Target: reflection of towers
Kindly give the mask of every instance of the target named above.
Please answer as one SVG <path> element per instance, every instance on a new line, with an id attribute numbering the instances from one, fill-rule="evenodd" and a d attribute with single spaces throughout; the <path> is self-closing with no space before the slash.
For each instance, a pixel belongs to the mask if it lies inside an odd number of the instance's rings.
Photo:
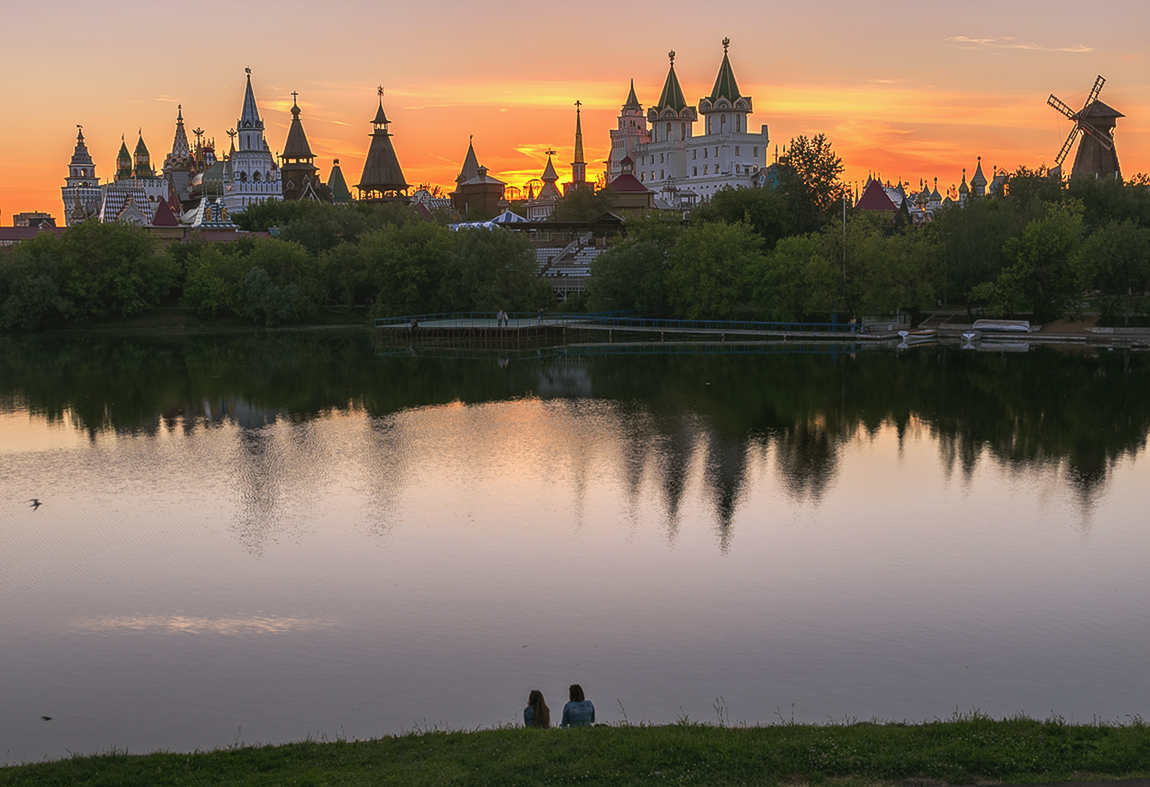
<path id="1" fill-rule="evenodd" d="M 817 502 L 827 489 L 837 470 L 837 447 L 838 435 L 832 435 L 825 424 L 805 419 L 784 430 L 775 442 L 775 454 L 779 471 L 789 492 L 796 498 L 809 496 Z"/>
<path id="2" fill-rule="evenodd" d="M 746 435 L 733 437 L 713 433 L 709 438 L 703 479 L 715 513 L 721 548 L 723 552 L 728 551 L 732 534 L 731 529 L 736 509 L 744 487 L 746 477 L 748 444 Z"/>

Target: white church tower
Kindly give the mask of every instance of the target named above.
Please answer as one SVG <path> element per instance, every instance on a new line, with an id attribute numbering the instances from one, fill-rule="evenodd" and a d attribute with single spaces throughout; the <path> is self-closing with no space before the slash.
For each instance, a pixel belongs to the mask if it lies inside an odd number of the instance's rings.
<path id="1" fill-rule="evenodd" d="M 264 137 L 264 125 L 259 114 L 251 83 L 251 68 L 246 68 L 247 84 L 240 118 L 237 123 L 229 164 L 231 182 L 226 185 L 226 203 L 230 212 L 241 212 L 249 205 L 282 198 L 281 173 Z M 239 144 L 238 150 L 234 146 L 237 137 Z"/>

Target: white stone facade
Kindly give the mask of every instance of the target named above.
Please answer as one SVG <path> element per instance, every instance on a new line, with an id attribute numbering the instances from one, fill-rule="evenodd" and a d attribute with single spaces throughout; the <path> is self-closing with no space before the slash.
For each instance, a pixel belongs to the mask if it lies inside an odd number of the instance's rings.
<path id="1" fill-rule="evenodd" d="M 726 52 L 712 94 L 699 100 L 698 110 L 682 101 L 673 61 L 659 105 L 648 110 L 647 119 L 650 123 L 649 141 L 636 143 L 630 155 L 635 161 L 636 176 L 649 188 L 656 191 L 672 188 L 694 193 L 703 201 L 724 187 L 740 188 L 753 186 L 756 174 L 766 166 L 769 141 L 768 126 L 762 125 L 757 132 L 751 130 L 752 99 L 740 94 Z M 703 134 L 694 135 L 694 122 L 702 114 Z M 613 143 L 617 134 L 612 131 Z"/>
<path id="2" fill-rule="evenodd" d="M 251 84 L 249 71 L 241 115 L 237 123 L 233 145 L 238 139 L 239 147 L 230 153 L 230 181 L 225 184 L 225 200 L 229 211 L 233 213 L 241 212 L 248 206 L 270 200 L 282 200 L 281 171 L 271 152 L 264 136 L 264 124 L 259 114 Z"/>

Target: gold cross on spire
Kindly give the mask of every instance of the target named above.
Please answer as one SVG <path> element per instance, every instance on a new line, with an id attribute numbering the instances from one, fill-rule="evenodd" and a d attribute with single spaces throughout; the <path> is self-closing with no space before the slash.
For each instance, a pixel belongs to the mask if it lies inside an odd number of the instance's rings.
<path id="1" fill-rule="evenodd" d="M 250 68 L 251 67 L 245 67 L 245 73 L 248 75 L 249 79 L 252 72 Z"/>
<path id="2" fill-rule="evenodd" d="M 384 94 L 384 89 L 381 85 L 377 88 L 378 94 L 378 95 L 382 100 L 382 98 Z"/>
<path id="3" fill-rule="evenodd" d="M 669 58 L 672 65 L 673 65 L 676 54 L 674 50 L 669 51 Z"/>
<path id="4" fill-rule="evenodd" d="M 575 103 L 576 108 L 577 106 L 577 112 L 581 105 L 581 101 L 577 100 Z"/>
<path id="5" fill-rule="evenodd" d="M 290 94 L 293 96 L 293 104 L 297 103 L 296 101 L 298 96 L 298 92 L 294 91 Z"/>
<path id="6" fill-rule="evenodd" d="M 724 50 L 724 54 L 726 54 L 729 46 L 730 41 L 729 37 L 725 37 L 722 42 Z"/>

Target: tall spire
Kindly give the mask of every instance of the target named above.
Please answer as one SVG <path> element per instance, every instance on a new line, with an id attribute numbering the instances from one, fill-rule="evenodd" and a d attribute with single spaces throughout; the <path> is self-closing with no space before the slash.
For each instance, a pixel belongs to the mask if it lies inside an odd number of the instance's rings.
<path id="1" fill-rule="evenodd" d="M 456 179 L 457 184 L 461 184 L 478 176 L 479 172 L 479 166 L 473 146 L 473 137 L 469 136 L 469 146 L 460 172 Z"/>
<path id="2" fill-rule="evenodd" d="M 191 156 L 191 150 L 184 126 L 184 122 L 182 116 L 182 105 L 178 105 L 178 115 L 175 135 L 170 158 L 175 159 L 185 158 Z"/>
<path id="3" fill-rule="evenodd" d="M 710 98 L 711 102 L 716 102 L 720 99 L 725 99 L 733 104 L 741 95 L 729 60 L 728 49 L 730 42 L 730 38 L 723 38 L 724 55 Z"/>
<path id="4" fill-rule="evenodd" d="M 132 167 L 132 159 L 127 147 L 123 134 L 122 139 L 121 147 L 117 155 L 117 169 L 115 177 L 115 181 L 131 178 L 133 174 Z"/>
<path id="5" fill-rule="evenodd" d="M 300 120 L 301 111 L 297 103 L 298 93 L 293 92 L 293 106 L 291 110 L 292 119 L 282 155 L 285 162 L 298 162 L 305 159 L 309 164 L 314 157 L 309 145 L 304 129 Z"/>
<path id="6" fill-rule="evenodd" d="M 625 104 L 623 105 L 623 109 L 641 109 L 641 106 L 638 101 L 635 91 L 633 77 L 630 81 L 630 89 Z"/>
<path id="7" fill-rule="evenodd" d="M 381 85 L 378 89 L 379 105 L 375 118 L 372 120 L 373 130 L 371 141 L 360 182 L 355 186 L 360 190 L 361 199 L 370 200 L 406 199 L 406 191 L 409 187 L 405 179 L 391 140 L 391 135 L 388 129 L 389 122 L 382 107 L 383 89 Z"/>
<path id="8" fill-rule="evenodd" d="M 655 108 L 659 112 L 669 108 L 678 113 L 687 107 L 687 102 L 676 75 L 674 67 L 675 51 L 671 50 L 668 54 L 670 62 L 668 74 L 659 100 Z"/>
<path id="9" fill-rule="evenodd" d="M 580 111 L 581 105 L 581 101 L 577 100 L 575 103 L 576 109 L 576 123 L 575 136 L 574 159 L 571 165 L 572 169 L 572 183 L 577 189 L 586 183 L 586 167 L 584 159 L 583 142 Z"/>
<path id="10" fill-rule="evenodd" d="M 584 164 L 583 138 L 581 127 L 581 102 L 577 100 L 575 104 L 577 110 L 577 114 L 575 136 L 575 143 L 574 164 Z"/>
<path id="11" fill-rule="evenodd" d="M 245 94 L 240 119 L 241 126 L 245 126 L 249 125 L 254 128 L 262 127 L 251 82 L 251 68 L 245 68 L 247 80 Z"/>
<path id="12" fill-rule="evenodd" d="M 142 128 L 140 132 L 134 155 L 135 161 L 135 166 L 134 173 L 135 177 L 153 177 L 155 173 L 150 164 L 150 155 L 142 136 Z"/>

